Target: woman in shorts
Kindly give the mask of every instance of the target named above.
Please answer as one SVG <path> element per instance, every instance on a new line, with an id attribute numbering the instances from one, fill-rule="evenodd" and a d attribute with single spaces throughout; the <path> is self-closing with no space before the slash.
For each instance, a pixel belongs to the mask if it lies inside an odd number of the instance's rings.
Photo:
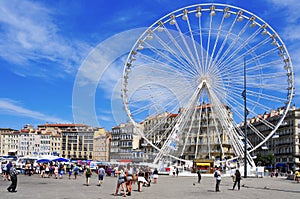
<path id="1" fill-rule="evenodd" d="M 128 168 L 127 168 L 125 173 L 126 175 L 126 183 L 127 191 L 128 191 L 127 195 L 130 196 L 132 191 L 132 184 L 134 180 L 135 177 L 133 172 L 132 169 L 132 167 L 131 169 L 129 165 Z"/>
<path id="2" fill-rule="evenodd" d="M 115 172 L 115 174 L 119 175 L 118 176 L 117 185 L 116 191 L 114 195 L 117 196 L 119 191 L 120 186 L 122 186 L 124 194 L 124 197 L 126 197 L 126 186 L 125 188 L 126 180 L 125 182 L 126 175 L 124 171 L 122 170 L 124 169 L 120 169 L 120 170 Z"/>
<path id="3" fill-rule="evenodd" d="M 140 192 L 142 191 L 142 187 L 144 183 L 145 184 L 148 183 L 145 178 L 145 173 L 143 169 L 141 168 L 140 168 L 137 175 L 138 175 L 138 191 Z"/>

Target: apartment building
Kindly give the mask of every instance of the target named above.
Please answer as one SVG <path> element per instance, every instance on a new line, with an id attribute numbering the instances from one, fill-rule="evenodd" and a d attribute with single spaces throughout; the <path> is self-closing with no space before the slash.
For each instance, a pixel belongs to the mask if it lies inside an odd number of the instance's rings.
<path id="1" fill-rule="evenodd" d="M 19 132 L 19 131 L 13 129 L 7 128 L 1 128 L 0 131 L 0 154 L 1 156 L 8 155 L 17 155 L 19 142 L 18 138 Z"/>
<path id="2" fill-rule="evenodd" d="M 268 140 L 263 147 L 260 148 L 253 152 L 253 156 L 257 156 L 258 154 L 265 155 L 271 154 L 274 155 L 274 161 L 271 166 L 274 168 L 280 169 L 284 171 L 293 170 L 300 167 L 300 110 L 293 106 L 288 112 L 283 122 L 276 131 L 275 135 Z M 262 117 L 269 122 L 274 124 L 278 123 L 281 116 L 283 109 L 279 108 L 276 110 L 272 110 L 271 112 L 260 115 L 257 117 Z M 272 131 L 259 121 L 262 121 L 255 118 L 251 118 L 249 122 L 256 126 L 265 137 L 267 135 Z M 255 146 L 261 141 L 249 128 L 248 138 Z"/>
<path id="3" fill-rule="evenodd" d="M 94 136 L 93 151 L 93 159 L 99 161 L 103 161 L 105 162 L 110 161 L 110 148 L 111 134 L 110 132 L 106 132 L 104 128 L 100 128 L 96 131 L 95 132 Z"/>

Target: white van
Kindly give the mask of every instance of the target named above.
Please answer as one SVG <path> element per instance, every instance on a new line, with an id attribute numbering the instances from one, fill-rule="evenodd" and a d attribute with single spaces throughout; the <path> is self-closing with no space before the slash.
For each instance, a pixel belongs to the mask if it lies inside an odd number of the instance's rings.
<path id="1" fill-rule="evenodd" d="M 19 157 L 16 162 L 16 169 L 20 170 L 20 169 L 25 167 L 26 164 L 33 164 L 35 166 L 37 165 L 36 161 L 39 159 L 36 157 L 25 156 L 23 157 Z"/>

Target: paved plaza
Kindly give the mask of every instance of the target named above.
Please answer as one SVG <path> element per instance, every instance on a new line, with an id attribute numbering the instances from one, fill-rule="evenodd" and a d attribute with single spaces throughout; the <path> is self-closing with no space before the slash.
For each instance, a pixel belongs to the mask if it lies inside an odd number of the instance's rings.
<path id="1" fill-rule="evenodd" d="M 143 187 L 142 193 L 137 191 L 137 184 L 133 184 L 133 190 L 132 195 L 126 197 L 131 199 L 140 198 L 147 199 L 174 198 L 185 199 L 206 198 L 208 199 L 213 198 L 230 199 L 235 198 L 244 199 L 261 199 L 265 198 L 276 199 L 294 199 L 300 197 L 300 184 L 282 177 L 276 178 L 265 177 L 263 178 L 252 178 L 242 179 L 242 186 L 240 191 L 233 191 L 231 190 L 233 183 L 231 177 L 223 177 L 220 188 L 221 192 L 214 192 L 215 180 L 212 176 L 203 176 L 200 184 L 197 183 L 196 176 L 191 176 L 187 177 L 181 176 L 177 177 L 167 176 L 159 176 L 158 182 L 157 184 L 153 184 L 149 187 Z M 0 181 L 0 199 L 33 199 L 83 199 L 87 198 L 91 199 L 122 198 L 124 197 L 120 194 L 119 196 L 113 196 L 116 186 L 117 178 L 111 177 L 105 177 L 104 183 L 101 187 L 97 186 L 97 181 L 95 173 L 92 177 L 90 186 L 85 186 L 85 178 L 81 175 L 77 181 L 73 179 L 69 180 L 65 175 L 63 179 L 45 178 L 40 178 L 39 175 L 29 176 L 18 175 L 18 185 L 16 193 L 10 193 L 5 189 L 9 186 L 10 182 L 6 181 Z"/>

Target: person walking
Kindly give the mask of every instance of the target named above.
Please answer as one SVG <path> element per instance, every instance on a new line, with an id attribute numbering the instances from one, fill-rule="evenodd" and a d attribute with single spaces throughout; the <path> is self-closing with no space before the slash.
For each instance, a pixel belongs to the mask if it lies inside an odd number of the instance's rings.
<path id="1" fill-rule="evenodd" d="M 134 176 L 132 168 L 129 166 L 128 167 L 125 172 L 126 178 L 126 187 L 128 192 L 127 193 L 128 196 L 130 196 L 132 191 L 132 185 Z"/>
<path id="2" fill-rule="evenodd" d="M 116 169 L 115 174 L 119 175 L 118 176 L 117 185 L 116 190 L 114 196 L 117 196 L 119 191 L 120 186 L 122 186 L 123 190 L 124 197 L 126 197 L 126 179 L 125 181 L 126 176 L 125 171 L 124 173 L 123 168 L 119 168 L 121 169 L 118 171 Z"/>
<path id="3" fill-rule="evenodd" d="M 70 180 L 72 175 L 73 167 L 72 169 L 72 164 L 69 164 L 67 170 L 68 168 L 68 179 Z"/>
<path id="4" fill-rule="evenodd" d="M 201 179 L 201 172 L 200 168 L 197 169 L 198 183 L 200 183 Z"/>
<path id="5" fill-rule="evenodd" d="M 216 185 L 215 190 L 216 192 L 220 192 L 219 185 L 220 187 L 221 177 L 222 174 L 220 170 L 222 169 L 219 167 L 218 167 L 214 174 L 214 176 L 216 179 Z"/>
<path id="6" fill-rule="evenodd" d="M 236 185 L 238 186 L 238 190 L 240 190 L 240 185 L 241 175 L 239 170 L 237 169 L 234 175 L 235 175 L 234 178 L 234 184 L 232 190 L 234 190 Z"/>
<path id="7" fill-rule="evenodd" d="M 86 166 L 86 168 L 84 172 L 86 177 L 86 186 L 89 186 L 90 180 L 90 178 L 92 174 L 92 172 L 89 166 Z"/>
<path id="8" fill-rule="evenodd" d="M 155 170 L 153 172 L 153 176 L 154 182 L 152 183 L 156 184 L 158 179 L 158 171 L 156 167 Z"/>
<path id="9" fill-rule="evenodd" d="M 16 164 L 15 166 L 15 162 L 10 168 L 9 172 L 11 181 L 11 185 L 6 189 L 10 192 L 18 192 L 16 191 L 17 183 L 17 174 L 18 174 L 16 169 L 15 168 Z"/>
<path id="10" fill-rule="evenodd" d="M 79 168 L 76 163 L 74 169 L 73 167 L 74 175 L 74 179 L 77 180 L 78 172 L 79 172 Z"/>
<path id="11" fill-rule="evenodd" d="M 105 169 L 103 167 L 105 166 L 101 165 L 100 164 L 100 168 L 98 170 L 98 186 L 101 186 L 102 185 L 105 173 Z"/>
<path id="12" fill-rule="evenodd" d="M 300 181 L 300 174 L 299 170 L 296 170 L 294 175 L 294 179 L 298 184 Z"/>
<path id="13" fill-rule="evenodd" d="M 143 184 L 147 183 L 147 182 L 145 178 L 145 173 L 143 169 L 144 168 L 139 168 L 138 175 L 137 173 L 138 179 L 138 192 L 142 192 L 142 188 Z"/>
<path id="14" fill-rule="evenodd" d="M 178 177 L 179 172 L 179 168 L 177 166 L 176 168 L 176 176 Z"/>

